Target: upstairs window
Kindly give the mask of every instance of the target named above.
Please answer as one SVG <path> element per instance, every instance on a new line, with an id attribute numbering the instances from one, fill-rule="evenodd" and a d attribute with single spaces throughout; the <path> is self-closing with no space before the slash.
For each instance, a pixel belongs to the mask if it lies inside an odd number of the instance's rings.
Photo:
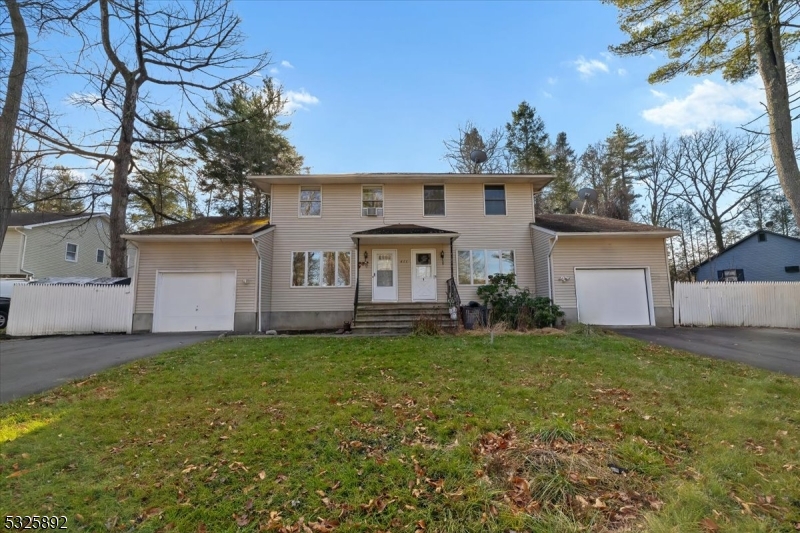
<path id="1" fill-rule="evenodd" d="M 444 185 L 424 185 L 424 216 L 445 216 L 445 194 Z"/>
<path id="2" fill-rule="evenodd" d="M 764 242 L 767 240 L 767 236 L 766 233 L 760 232 L 758 235 L 758 241 L 760 242 Z"/>
<path id="3" fill-rule="evenodd" d="M 321 187 L 317 186 L 300 186 L 299 217 L 320 217 L 322 200 Z"/>
<path id="4" fill-rule="evenodd" d="M 383 198 L 383 186 L 362 186 L 362 216 L 383 216 Z"/>
<path id="5" fill-rule="evenodd" d="M 77 262 L 78 258 L 78 245 L 74 243 L 67 243 L 66 245 L 65 260 L 71 262 Z"/>
<path id="6" fill-rule="evenodd" d="M 788 273 L 800 273 L 800 265 L 796 265 L 792 266 L 785 266 L 785 272 Z"/>
<path id="7" fill-rule="evenodd" d="M 97 249 L 96 252 L 96 262 L 101 264 L 104 263 L 105 259 L 105 253 L 104 249 Z"/>
<path id="8" fill-rule="evenodd" d="M 743 271 L 743 269 L 727 269 L 723 270 L 720 270 L 717 272 L 718 276 L 718 281 L 726 282 L 730 282 L 745 281 Z"/>
<path id="9" fill-rule="evenodd" d="M 506 202 L 505 189 L 504 185 L 485 185 L 484 188 L 485 210 L 485 215 L 506 215 Z"/>

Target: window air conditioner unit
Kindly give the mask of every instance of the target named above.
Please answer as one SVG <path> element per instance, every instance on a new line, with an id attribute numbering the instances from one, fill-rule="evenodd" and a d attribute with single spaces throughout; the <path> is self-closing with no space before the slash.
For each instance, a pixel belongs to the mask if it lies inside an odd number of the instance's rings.
<path id="1" fill-rule="evenodd" d="M 382 216 L 383 214 L 383 209 L 381 208 L 369 207 L 365 208 L 362 208 L 362 214 L 365 216 Z"/>

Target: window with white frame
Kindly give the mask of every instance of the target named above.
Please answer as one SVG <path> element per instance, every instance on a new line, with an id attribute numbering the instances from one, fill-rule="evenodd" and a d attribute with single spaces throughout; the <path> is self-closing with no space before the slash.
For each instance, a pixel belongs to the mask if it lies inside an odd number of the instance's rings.
<path id="1" fill-rule="evenodd" d="M 485 210 L 485 215 L 506 215 L 506 204 L 505 185 L 485 185 L 484 188 Z"/>
<path id="2" fill-rule="evenodd" d="M 105 250 L 103 249 L 97 249 L 96 252 L 96 262 L 101 264 L 105 262 Z"/>
<path id="3" fill-rule="evenodd" d="M 362 216 L 383 216 L 383 198 L 383 186 L 378 185 L 376 186 L 362 186 Z"/>
<path id="4" fill-rule="evenodd" d="M 488 283 L 489 277 L 498 274 L 508 274 L 515 273 L 515 259 L 513 250 L 458 250 L 458 283 L 462 285 L 483 285 Z"/>
<path id="5" fill-rule="evenodd" d="M 349 287 L 351 283 L 351 251 L 305 251 L 303 252 L 292 252 L 292 287 Z"/>
<path id="6" fill-rule="evenodd" d="M 78 245 L 74 243 L 67 243 L 66 245 L 65 260 L 71 262 L 77 262 L 78 258 Z"/>
<path id="7" fill-rule="evenodd" d="M 445 216 L 445 190 L 444 185 L 424 185 L 424 216 Z"/>
<path id="8" fill-rule="evenodd" d="M 301 186 L 300 189 L 299 212 L 299 217 L 320 217 L 321 215 L 322 195 L 320 186 Z"/>

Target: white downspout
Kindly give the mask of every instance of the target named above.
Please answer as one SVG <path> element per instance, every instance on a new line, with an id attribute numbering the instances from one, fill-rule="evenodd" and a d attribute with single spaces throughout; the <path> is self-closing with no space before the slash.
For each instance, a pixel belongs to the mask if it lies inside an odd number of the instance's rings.
<path id="1" fill-rule="evenodd" d="M 19 268 L 20 272 L 28 275 L 33 279 L 33 272 L 26 271 L 24 268 L 24 259 L 26 250 L 27 240 L 27 234 L 15 227 L 13 229 L 23 236 L 23 241 L 22 248 L 20 253 Z"/>
<path id="2" fill-rule="evenodd" d="M 549 287 L 550 297 L 551 303 L 555 303 L 554 300 L 553 266 L 552 265 L 552 252 L 556 243 L 558 239 L 558 234 L 556 234 L 553 239 L 550 245 L 547 258 L 548 259 L 549 281 Z"/>
<path id="3" fill-rule="evenodd" d="M 131 245 L 136 249 L 135 260 L 133 268 L 133 275 L 131 278 L 131 290 L 132 294 L 131 296 L 130 319 L 126 334 L 132 334 L 132 327 L 133 317 L 135 314 L 137 294 L 136 289 L 137 291 L 139 264 L 141 252 L 140 249 L 136 243 L 132 241 L 127 241 L 127 245 Z M 152 325 L 151 327 L 151 333 L 152 331 Z M 126 262 L 127 264 L 127 257 Z"/>
<path id="4" fill-rule="evenodd" d="M 262 259 L 254 236 L 251 240 L 254 246 L 257 256 L 257 274 L 256 287 L 257 293 L 256 297 L 257 313 L 257 332 L 262 332 L 262 322 L 261 299 L 261 281 Z"/>

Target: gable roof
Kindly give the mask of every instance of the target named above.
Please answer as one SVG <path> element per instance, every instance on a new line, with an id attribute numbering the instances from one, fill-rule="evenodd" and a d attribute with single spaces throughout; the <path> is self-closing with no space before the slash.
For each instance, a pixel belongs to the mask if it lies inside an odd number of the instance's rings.
<path id="1" fill-rule="evenodd" d="M 96 213 L 64 213 L 42 212 L 12 212 L 9 218 L 9 227 L 34 226 L 44 224 L 49 224 L 72 219 L 106 216 L 104 214 Z"/>
<path id="2" fill-rule="evenodd" d="M 713 260 L 723 255 L 737 246 L 760 233 L 770 234 L 771 235 L 784 238 L 792 241 L 796 241 L 800 247 L 800 238 L 789 236 L 779 233 L 764 229 L 757 229 L 733 244 L 729 246 L 723 251 L 713 255 L 691 268 L 689 272 L 696 273 L 699 269 L 699 268 Z"/>
<path id="3" fill-rule="evenodd" d="M 264 217 L 215 216 L 217 217 L 205 217 L 169 225 L 139 231 L 123 236 L 131 241 L 143 237 L 247 237 L 270 228 L 269 219 Z"/>
<path id="4" fill-rule="evenodd" d="M 680 232 L 669 228 L 660 227 L 628 221 L 583 214 L 537 214 L 533 226 L 561 234 L 643 234 L 676 235 Z"/>

